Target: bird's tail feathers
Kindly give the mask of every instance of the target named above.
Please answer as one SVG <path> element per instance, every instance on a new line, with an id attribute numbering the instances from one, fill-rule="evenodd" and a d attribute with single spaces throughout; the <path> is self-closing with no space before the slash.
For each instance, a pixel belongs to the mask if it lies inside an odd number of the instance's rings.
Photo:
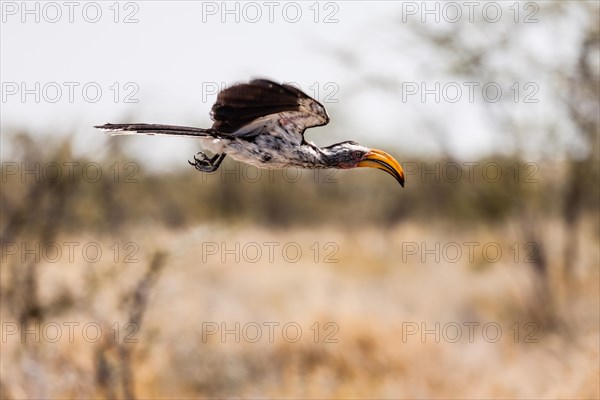
<path id="1" fill-rule="evenodd" d="M 104 125 L 95 126 L 95 128 L 101 129 L 112 135 L 160 135 L 173 136 L 196 137 L 214 136 L 216 132 L 214 129 L 207 129 L 191 127 L 169 125 L 137 123 L 131 124 L 112 124 L 108 123 Z"/>

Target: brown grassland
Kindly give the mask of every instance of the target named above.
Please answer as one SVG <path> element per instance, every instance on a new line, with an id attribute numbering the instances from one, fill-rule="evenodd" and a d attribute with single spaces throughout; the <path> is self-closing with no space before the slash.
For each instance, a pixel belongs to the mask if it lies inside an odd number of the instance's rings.
<path id="1" fill-rule="evenodd" d="M 103 178 L 94 182 L 76 177 L 35 181 L 3 170 L 1 317 L 2 326 L 1 393 L 3 398 L 594 398 L 599 394 L 599 238 L 597 166 L 585 170 L 581 183 L 586 188 L 575 200 L 564 193 L 570 166 L 541 164 L 537 182 L 514 181 L 508 171 L 515 160 L 496 160 L 506 173 L 501 181 L 432 182 L 415 173 L 402 191 L 385 174 L 338 174 L 332 183 L 315 182 L 311 175 L 295 183 L 282 179 L 234 182 L 216 175 L 203 182 L 200 174 L 190 171 L 167 175 L 146 174 L 142 168 L 129 185 L 107 173 L 112 161 L 102 165 Z M 19 163 L 40 160 L 44 162 L 88 161 L 72 157 L 68 143 L 47 153 L 31 153 L 36 146 L 25 144 Z M 100 258 L 80 251 L 91 243 L 103 250 Z M 576 223 L 569 222 L 570 207 L 576 207 Z M 66 244 L 77 243 L 71 258 Z M 60 257 L 50 247 L 52 242 L 62 250 Z"/>

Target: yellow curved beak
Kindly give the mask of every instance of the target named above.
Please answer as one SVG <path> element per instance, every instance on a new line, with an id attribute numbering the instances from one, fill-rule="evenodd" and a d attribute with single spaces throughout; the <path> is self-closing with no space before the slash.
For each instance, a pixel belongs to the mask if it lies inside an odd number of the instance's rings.
<path id="1" fill-rule="evenodd" d="M 383 170 L 391 175 L 399 182 L 402 187 L 404 187 L 405 177 L 404 172 L 400 164 L 390 155 L 382 150 L 372 149 L 365 159 L 357 164 L 358 167 L 369 167 Z"/>

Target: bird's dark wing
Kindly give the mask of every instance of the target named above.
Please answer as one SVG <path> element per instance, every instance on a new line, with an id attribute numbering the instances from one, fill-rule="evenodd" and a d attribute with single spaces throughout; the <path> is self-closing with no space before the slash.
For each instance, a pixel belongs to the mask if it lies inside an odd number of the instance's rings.
<path id="1" fill-rule="evenodd" d="M 249 129 L 240 129 L 246 126 L 250 126 L 252 122 L 258 119 L 267 122 L 277 119 L 283 124 L 288 124 L 288 128 L 302 135 L 305 129 L 316 126 L 326 125 L 329 121 L 329 117 L 321 104 L 293 86 L 285 84 L 279 84 L 265 79 L 256 79 L 247 83 L 234 85 L 220 92 L 211 111 L 211 116 L 214 121 L 213 129 L 225 133 L 233 133 L 239 130 L 244 135 L 248 134 Z"/>

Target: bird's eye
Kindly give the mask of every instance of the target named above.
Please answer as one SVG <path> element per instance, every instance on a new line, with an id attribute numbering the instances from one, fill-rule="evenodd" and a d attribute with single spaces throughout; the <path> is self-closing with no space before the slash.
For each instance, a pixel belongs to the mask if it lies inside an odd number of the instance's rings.
<path id="1" fill-rule="evenodd" d="M 353 157 L 356 159 L 358 159 L 362 158 L 362 153 L 359 151 L 354 151 L 353 153 Z"/>

